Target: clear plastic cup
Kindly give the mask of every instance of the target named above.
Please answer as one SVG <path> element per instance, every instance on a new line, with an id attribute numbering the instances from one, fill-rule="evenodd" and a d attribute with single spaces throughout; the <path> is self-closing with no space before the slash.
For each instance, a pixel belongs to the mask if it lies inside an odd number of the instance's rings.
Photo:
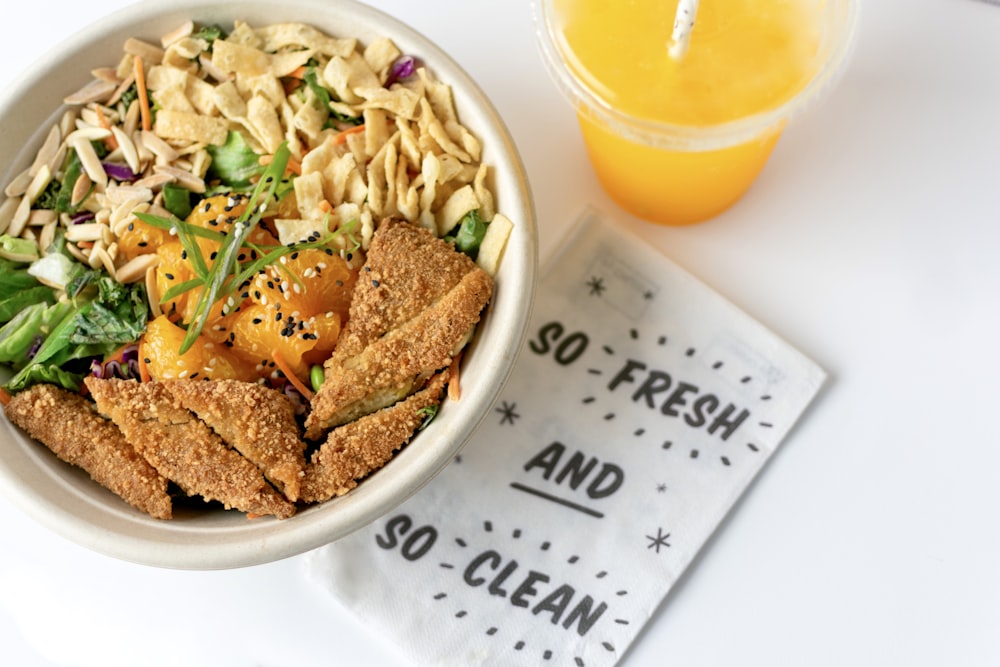
<path id="1" fill-rule="evenodd" d="M 588 156 L 599 179 L 608 194 L 625 209 L 643 219 L 669 225 L 698 223 L 717 215 L 739 200 L 763 169 L 788 120 L 821 98 L 832 86 L 844 70 L 857 34 L 859 0 L 804 0 L 816 21 L 817 48 L 810 61 L 811 76 L 795 94 L 780 105 L 719 123 L 676 123 L 624 112 L 599 91 L 563 35 L 563 20 L 557 9 L 572 6 L 573 0 L 533 0 L 537 35 L 543 59 L 555 83 L 576 110 Z M 727 0 L 702 0 L 702 11 L 709 2 L 724 5 Z M 669 30 L 663 36 L 665 58 L 670 37 Z M 690 49 L 706 48 L 692 38 Z M 616 11 L 616 3 L 609 2 L 609 11 Z"/>

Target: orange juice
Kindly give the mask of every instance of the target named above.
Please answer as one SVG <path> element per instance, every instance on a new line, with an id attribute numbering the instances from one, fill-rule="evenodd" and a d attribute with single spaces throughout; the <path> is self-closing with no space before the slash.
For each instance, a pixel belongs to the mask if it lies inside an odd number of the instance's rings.
<path id="1" fill-rule="evenodd" d="M 594 169 L 608 193 L 625 208 L 645 219 L 671 224 L 698 222 L 721 212 L 737 201 L 760 173 L 780 135 L 790 106 L 797 103 L 832 57 L 829 12 L 854 4 L 854 0 L 700 0 L 686 55 L 674 59 L 668 52 L 679 0 L 541 0 L 546 14 L 551 60 L 558 59 L 573 92 L 585 144 Z M 834 28 L 832 42 L 848 42 Z M 850 35 L 851 21 L 839 32 Z"/>

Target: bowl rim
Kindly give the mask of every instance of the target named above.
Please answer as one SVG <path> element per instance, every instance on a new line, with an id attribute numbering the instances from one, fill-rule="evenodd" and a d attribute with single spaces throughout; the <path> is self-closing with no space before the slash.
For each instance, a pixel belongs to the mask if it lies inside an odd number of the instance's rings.
<path id="1" fill-rule="evenodd" d="M 280 11 L 282 15 L 266 22 L 298 21 L 309 23 L 330 34 L 366 40 L 376 35 L 390 36 L 405 53 L 407 46 L 421 46 L 420 56 L 438 80 L 451 84 L 460 119 L 483 143 L 483 158 L 491 167 L 498 210 L 515 222 L 499 272 L 496 291 L 471 344 L 467 378 L 479 377 L 470 390 L 464 386 L 461 404 L 444 404 L 437 418 L 386 465 L 345 496 L 305 509 L 283 521 L 267 518 L 237 524 L 231 519 L 193 527 L 182 517 L 160 522 L 138 512 L 92 481 L 85 473 L 56 459 L 45 447 L 27 438 L 4 418 L 0 430 L 0 492 L 28 515 L 62 537 L 104 555 L 139 564 L 176 569 L 211 570 L 253 566 L 301 554 L 362 528 L 413 496 L 451 462 L 485 418 L 513 370 L 527 334 L 538 268 L 538 249 L 535 207 L 527 174 L 509 130 L 477 82 L 449 54 L 415 28 L 381 10 L 354 0 L 290 0 L 279 10 L 265 0 L 175 0 L 167 5 L 134 4 L 101 17 L 40 57 L 9 85 L 0 99 L 0 118 L 16 118 L 0 135 L 0 146 L 6 143 L 22 147 L 0 170 L 0 178 L 5 184 L 28 157 L 62 107 L 61 98 L 73 90 L 50 90 L 44 97 L 46 75 L 60 68 L 88 71 L 102 62 L 78 62 L 86 51 L 120 49 L 120 42 L 101 46 L 100 41 L 123 36 L 148 36 L 138 27 L 146 23 L 157 35 L 189 18 L 216 16 L 263 25 L 255 16 Z M 21 100 L 41 96 L 39 107 L 54 96 L 58 101 L 45 121 L 16 105 Z M 335 17 L 351 16 L 352 26 L 339 31 L 329 26 Z M 497 350 L 489 355 L 473 351 L 487 342 Z M 178 20 L 161 31 L 155 24 Z M 216 512 L 241 520 L 244 514 Z"/>

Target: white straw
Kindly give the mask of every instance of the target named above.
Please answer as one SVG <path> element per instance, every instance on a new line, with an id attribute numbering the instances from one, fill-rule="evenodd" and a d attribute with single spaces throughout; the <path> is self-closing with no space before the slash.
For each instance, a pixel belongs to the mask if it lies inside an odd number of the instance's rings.
<path id="1" fill-rule="evenodd" d="M 694 27 L 699 0 L 679 0 L 669 47 L 669 54 L 674 60 L 679 60 L 686 54 L 689 44 L 691 33 Z"/>

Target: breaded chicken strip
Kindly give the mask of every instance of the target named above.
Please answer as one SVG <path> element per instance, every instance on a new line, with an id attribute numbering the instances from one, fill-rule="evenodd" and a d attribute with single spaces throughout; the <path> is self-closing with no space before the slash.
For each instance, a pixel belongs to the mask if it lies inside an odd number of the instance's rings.
<path id="1" fill-rule="evenodd" d="M 53 385 L 38 384 L 13 396 L 5 409 L 7 417 L 30 436 L 44 444 L 62 460 L 83 469 L 97 482 L 122 498 L 131 505 L 155 518 L 168 520 L 172 515 L 171 499 L 167 492 L 168 480 L 158 473 L 128 442 L 116 426 L 96 413 L 93 404 L 81 396 Z"/>
<path id="2" fill-rule="evenodd" d="M 305 443 L 300 436 L 294 406 L 284 394 L 260 384 L 229 380 L 207 382 L 199 380 L 171 380 L 163 383 L 181 405 L 194 413 L 210 427 L 226 442 L 255 464 L 269 481 L 281 490 L 287 499 L 293 502 L 298 500 L 300 483 L 305 467 Z"/>
<path id="3" fill-rule="evenodd" d="M 346 493 L 357 486 L 359 480 L 386 464 L 397 450 L 409 440 L 425 418 L 427 409 L 439 405 L 448 375 L 447 370 L 433 377 L 426 387 L 402 401 L 332 430 L 324 444 L 313 455 L 302 484 L 302 499 L 308 502 L 321 502 Z"/>
<path id="4" fill-rule="evenodd" d="M 306 422 L 306 437 L 317 440 L 328 428 L 346 423 L 394 403 L 418 389 L 426 378 L 446 367 L 468 339 L 492 295 L 493 279 L 464 254 L 457 252 L 451 244 L 435 237 L 428 231 L 406 222 L 386 220 L 376 229 L 352 299 L 348 321 L 341 333 L 334 353 L 325 364 L 325 381 L 311 402 L 311 411 Z"/>
<path id="5" fill-rule="evenodd" d="M 99 411 L 114 421 L 128 441 L 163 475 L 175 483 L 186 493 L 221 502 L 227 509 L 233 507 L 253 515 L 274 515 L 282 519 L 294 514 L 296 508 L 268 484 L 257 467 L 223 442 L 219 436 L 193 414 L 176 403 L 170 391 L 161 383 L 87 377 L 85 382 L 95 399 Z"/>

